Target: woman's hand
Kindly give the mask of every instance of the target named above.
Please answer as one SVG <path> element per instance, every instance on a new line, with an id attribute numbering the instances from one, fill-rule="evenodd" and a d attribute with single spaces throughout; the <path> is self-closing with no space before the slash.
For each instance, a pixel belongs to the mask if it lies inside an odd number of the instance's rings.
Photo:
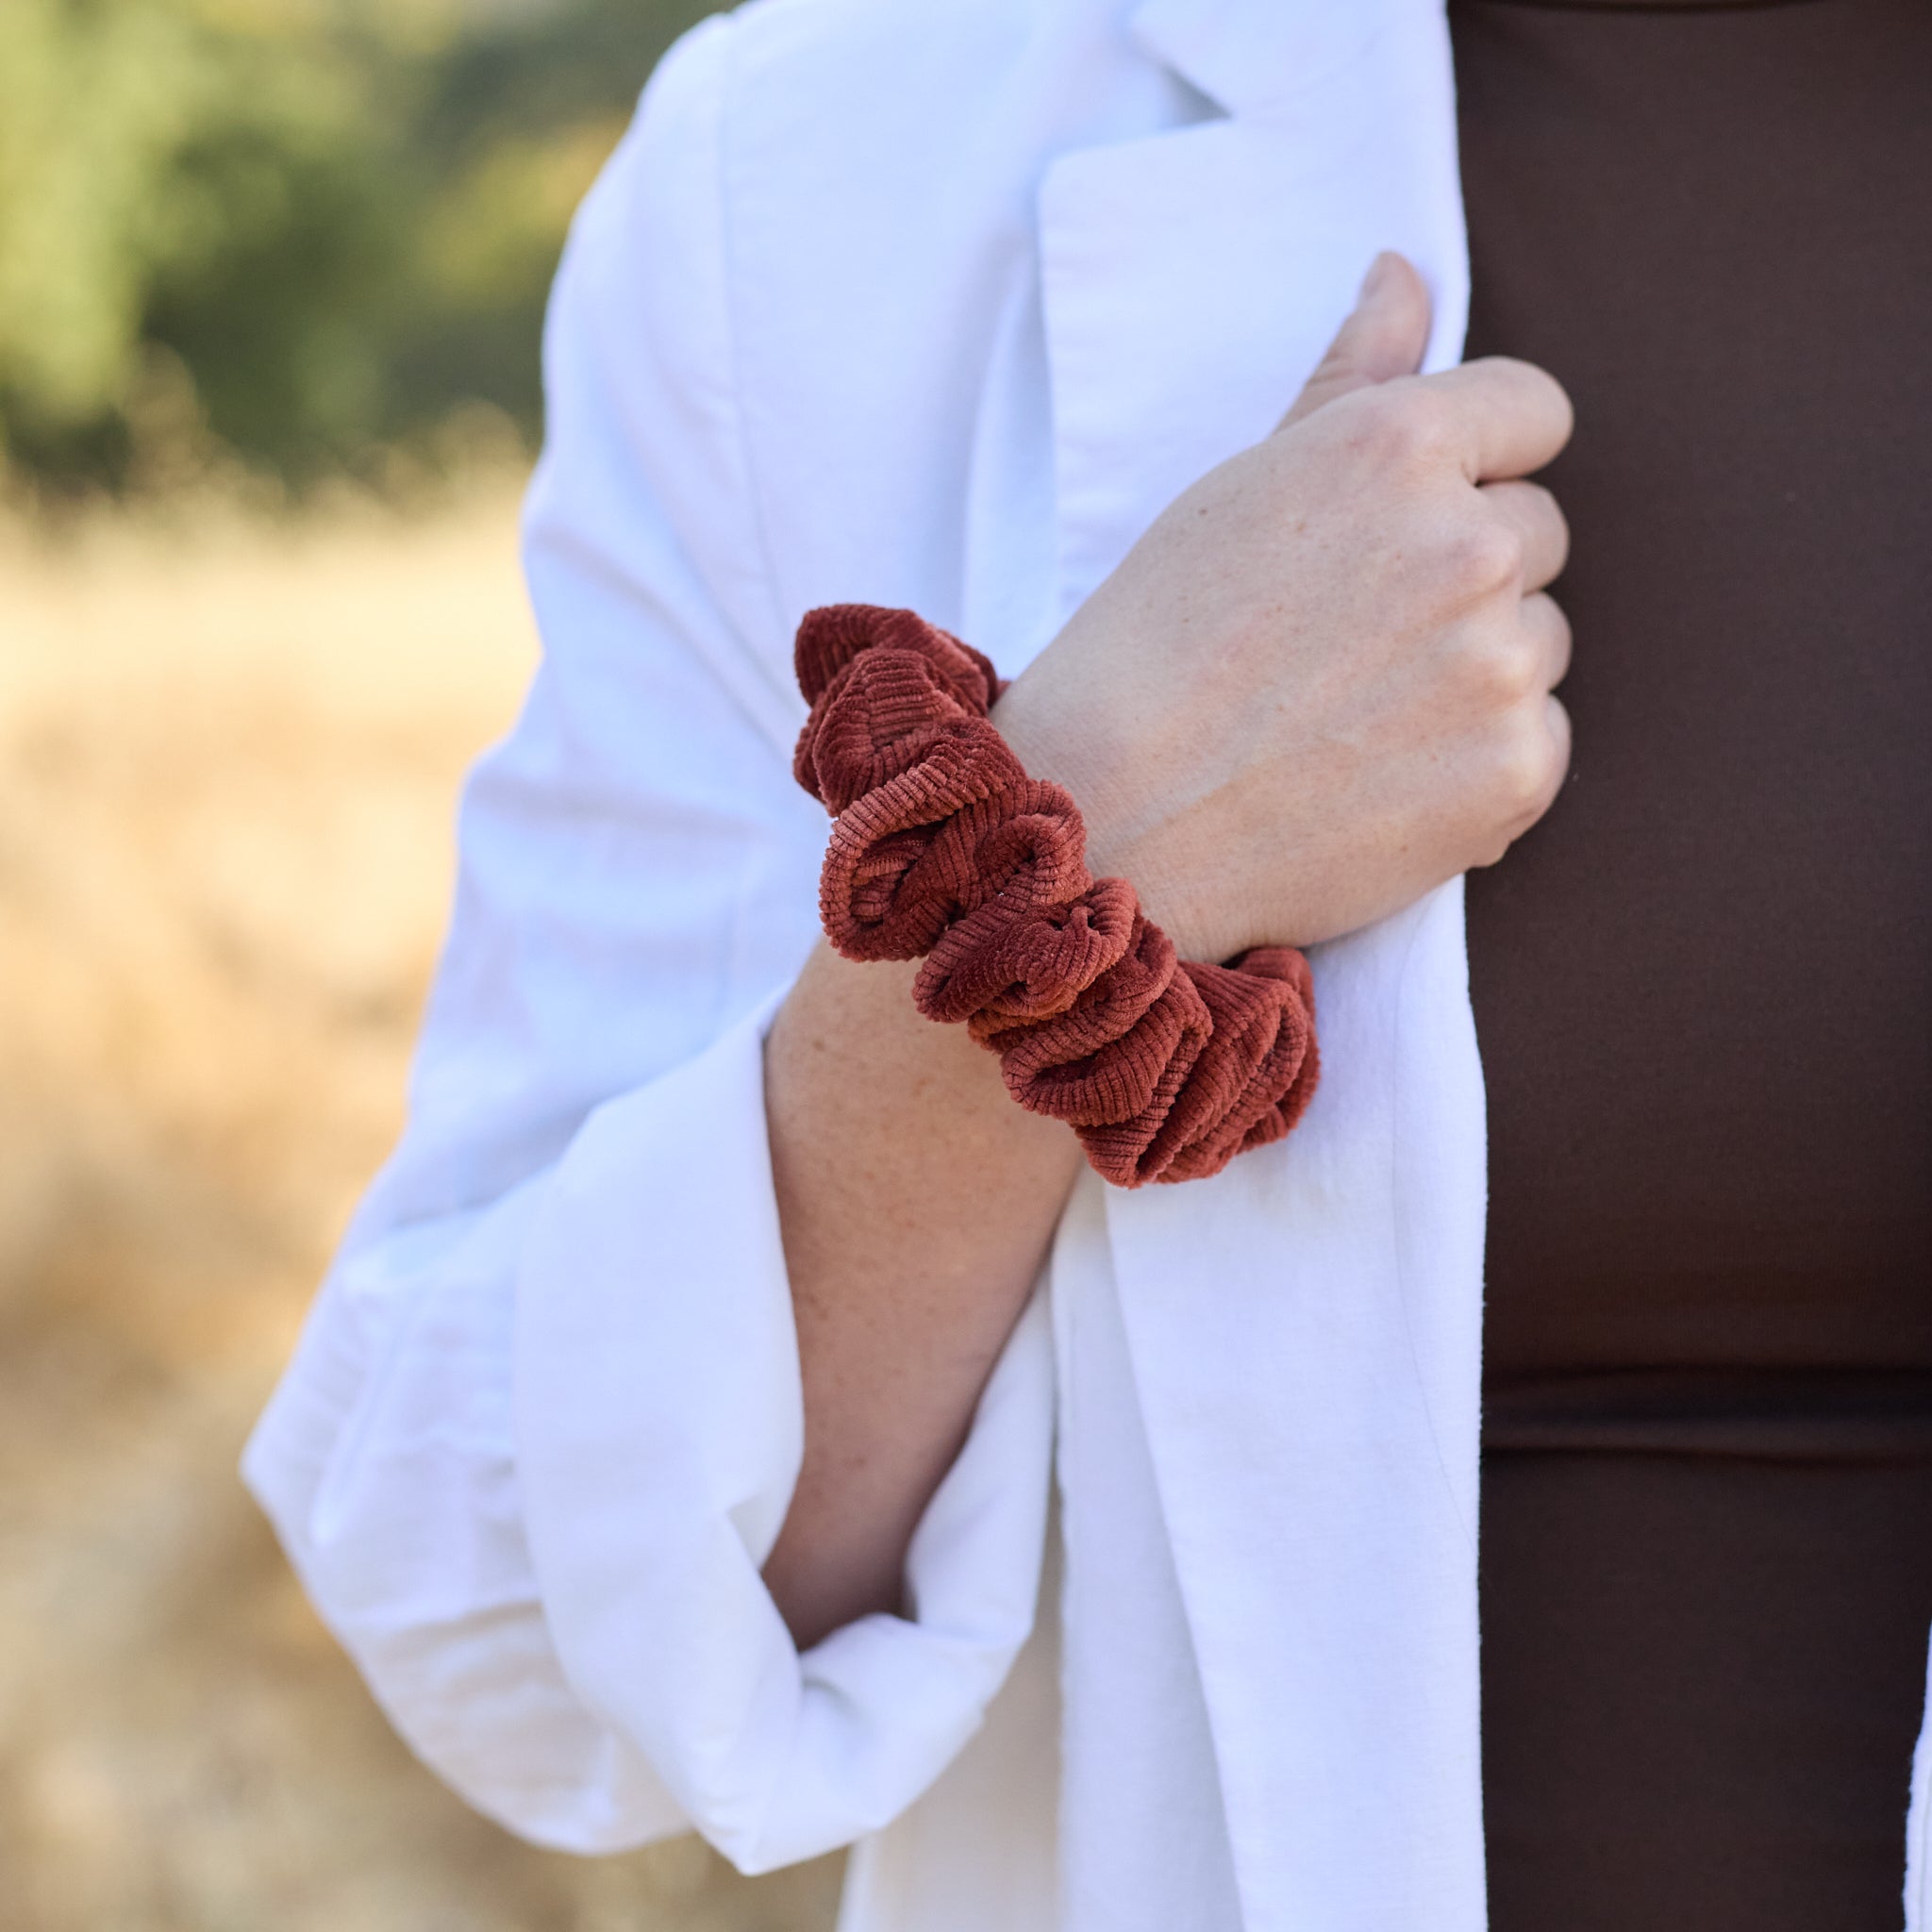
<path id="1" fill-rule="evenodd" d="M 1127 876 L 1187 957 L 1222 959 L 1256 942 L 1308 944 L 1370 924 L 1468 867 L 1491 863 L 1549 808 L 1568 765 L 1569 720 L 1552 691 L 1569 664 L 1570 628 L 1545 588 L 1565 562 L 1567 528 L 1551 494 L 1522 478 L 1552 460 L 1570 437 L 1571 406 L 1556 380 L 1526 363 L 1493 358 L 1433 376 L 1415 376 L 1430 321 L 1426 291 L 1407 260 L 1388 254 L 1371 271 L 1357 309 L 1276 433 L 1211 472 L 1166 510 L 994 710 L 996 721 L 1032 774 L 1064 783 L 1083 808 L 1093 870 Z"/>
<path id="2" fill-rule="evenodd" d="M 1488 362 L 1435 378 L 1412 375 L 1427 328 L 1427 299 L 1408 264 L 1390 257 L 1277 434 L 1215 471 L 1173 505 L 994 711 L 1029 771 L 1065 782 L 1084 809 L 1094 868 L 1126 875 L 1186 954 L 1217 959 L 1257 941 L 1311 941 L 1366 924 L 1470 864 L 1491 861 L 1550 802 L 1567 758 L 1567 724 L 1548 691 L 1562 675 L 1569 643 L 1561 614 L 1541 591 L 1563 562 L 1564 525 L 1546 492 L 1514 479 L 1550 459 L 1569 434 L 1569 406 L 1551 379 L 1519 363 Z M 985 1382 L 1037 1275 L 1079 1160 L 1072 1134 L 1012 1105 L 993 1057 L 913 1010 L 910 966 L 855 965 L 821 948 L 781 1010 L 766 1049 L 766 1085 L 774 1183 L 795 1310 L 805 1404 L 805 1459 L 789 1515 L 763 1574 L 801 1645 L 867 1611 L 895 1608 L 910 1535 L 966 1434 Z"/>

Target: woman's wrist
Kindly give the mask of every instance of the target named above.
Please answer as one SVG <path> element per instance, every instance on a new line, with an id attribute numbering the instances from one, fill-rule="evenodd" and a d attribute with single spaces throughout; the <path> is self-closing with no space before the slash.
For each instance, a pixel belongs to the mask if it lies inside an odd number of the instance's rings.
<path id="1" fill-rule="evenodd" d="M 1239 945 L 1220 943 L 1216 923 L 1200 904 L 1199 878 L 1187 885 L 1173 878 L 1162 858 L 1164 825 L 1146 774 L 1133 770 L 1129 761 L 1110 754 L 1105 722 L 1095 705 L 1067 703 L 1064 694 L 1029 674 L 1008 686 L 989 715 L 1029 774 L 1062 786 L 1077 803 L 1085 827 L 1087 861 L 1096 876 L 1127 878 L 1134 886 L 1145 914 L 1167 933 L 1183 958 L 1215 960 L 1239 950 Z"/>
<path id="2" fill-rule="evenodd" d="M 1214 1176 L 1234 1158 L 1291 1132 L 1318 1080 L 1309 966 L 1297 949 L 1263 942 L 1225 961 L 1183 958 L 1124 873 L 1094 876 L 1082 808 L 1065 785 L 1032 774 L 989 714 L 1005 687 L 985 655 L 909 610 L 843 604 L 814 608 L 801 622 L 794 651 L 800 688 L 811 707 L 794 755 L 794 774 L 835 820 L 819 886 L 822 921 L 834 948 L 852 960 L 922 959 L 912 1001 L 927 1020 L 964 1024 L 974 1041 L 997 1055 L 1008 1089 L 1023 1108 L 1068 1123 L 1101 1177 L 1127 1188 Z M 1117 788 L 1093 783 L 1104 814 L 1117 808 Z"/>

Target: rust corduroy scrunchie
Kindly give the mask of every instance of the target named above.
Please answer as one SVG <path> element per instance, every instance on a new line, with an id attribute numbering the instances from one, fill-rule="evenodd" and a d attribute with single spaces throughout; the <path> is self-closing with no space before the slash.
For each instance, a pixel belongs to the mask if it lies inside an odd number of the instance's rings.
<path id="1" fill-rule="evenodd" d="M 909 611 L 852 605 L 809 611 L 796 635 L 796 675 L 811 710 L 797 745 L 795 774 L 835 817 L 820 886 L 823 924 L 835 949 L 853 960 L 923 959 L 914 1001 L 931 1020 L 959 1023 L 999 1057 L 1008 1089 L 1024 1108 L 1071 1124 L 1097 1173 L 1121 1187 L 1210 1176 L 1240 1153 L 1285 1136 L 1306 1108 L 1317 1076 L 1310 973 L 1301 953 L 1287 947 L 1254 948 L 1227 966 L 1178 961 L 1172 941 L 1141 913 L 1129 882 L 1090 874 L 1080 811 L 1063 788 L 1029 778 L 987 714 L 1003 687 L 987 658 Z"/>

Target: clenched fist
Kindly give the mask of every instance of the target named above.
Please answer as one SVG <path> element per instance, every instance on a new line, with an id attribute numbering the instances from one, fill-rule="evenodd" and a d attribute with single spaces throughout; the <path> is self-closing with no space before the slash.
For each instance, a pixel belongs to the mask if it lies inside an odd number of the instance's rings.
<path id="1" fill-rule="evenodd" d="M 1552 691 L 1568 668 L 1570 628 L 1546 589 L 1565 563 L 1567 526 L 1551 494 L 1524 478 L 1557 456 L 1572 430 L 1571 406 L 1552 377 L 1523 362 L 1492 358 L 1431 376 L 1415 375 L 1430 323 L 1426 291 L 1407 260 L 1385 254 L 1324 361 L 1274 435 L 1214 470 L 1172 504 L 1000 703 L 994 718 L 1033 774 L 1064 783 L 1084 808 L 1093 870 L 1128 876 L 1186 956 L 1219 959 L 1259 942 L 1307 944 L 1366 925 L 1469 867 L 1491 863 L 1550 807 L 1569 761 L 1569 720 Z"/>

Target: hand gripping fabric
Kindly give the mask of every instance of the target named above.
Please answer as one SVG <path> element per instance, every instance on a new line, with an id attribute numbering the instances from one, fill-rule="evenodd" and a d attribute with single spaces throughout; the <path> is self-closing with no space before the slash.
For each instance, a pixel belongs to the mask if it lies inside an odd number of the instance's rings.
<path id="1" fill-rule="evenodd" d="M 987 714 L 1004 687 L 987 658 L 909 611 L 854 605 L 821 608 L 807 614 L 796 638 L 796 675 L 811 709 L 796 748 L 795 775 L 835 816 L 819 896 L 824 930 L 837 951 L 855 960 L 923 959 L 913 998 L 931 1020 L 965 1024 L 974 1039 L 998 1054 L 1008 1089 L 1024 1108 L 1071 1124 L 1097 1173 L 1119 1187 L 1208 1177 L 1240 1153 L 1284 1137 L 1305 1109 L 1318 1076 L 1309 968 L 1298 950 L 1259 946 L 1226 966 L 1179 961 L 1170 940 L 1141 913 L 1131 884 L 1088 872 L 1082 816 L 1063 788 L 1029 778 Z"/>

